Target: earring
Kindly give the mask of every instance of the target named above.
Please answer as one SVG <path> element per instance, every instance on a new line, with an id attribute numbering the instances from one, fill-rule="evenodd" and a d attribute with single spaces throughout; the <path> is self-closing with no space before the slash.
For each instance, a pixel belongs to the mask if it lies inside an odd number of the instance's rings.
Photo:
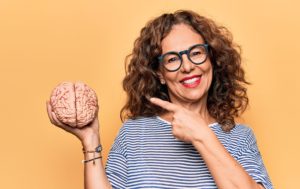
<path id="1" fill-rule="evenodd" d="M 161 84 L 164 85 L 165 84 L 165 80 L 161 80 Z"/>

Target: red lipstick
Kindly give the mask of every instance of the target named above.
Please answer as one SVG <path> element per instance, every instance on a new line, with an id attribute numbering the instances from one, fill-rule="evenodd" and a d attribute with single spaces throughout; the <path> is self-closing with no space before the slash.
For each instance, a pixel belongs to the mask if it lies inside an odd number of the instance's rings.
<path id="1" fill-rule="evenodd" d="M 201 75 L 194 75 L 192 76 L 186 77 L 184 78 L 180 81 L 183 86 L 187 88 L 194 88 L 198 86 L 200 84 L 201 80 Z"/>

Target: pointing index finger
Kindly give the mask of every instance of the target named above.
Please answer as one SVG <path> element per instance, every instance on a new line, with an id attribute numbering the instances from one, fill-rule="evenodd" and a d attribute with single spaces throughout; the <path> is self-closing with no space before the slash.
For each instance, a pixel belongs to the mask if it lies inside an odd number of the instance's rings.
<path id="1" fill-rule="evenodd" d="M 158 98 L 152 97 L 151 99 L 150 97 L 150 102 L 165 109 L 169 111 L 175 112 L 178 108 L 175 104 L 169 102 Z"/>

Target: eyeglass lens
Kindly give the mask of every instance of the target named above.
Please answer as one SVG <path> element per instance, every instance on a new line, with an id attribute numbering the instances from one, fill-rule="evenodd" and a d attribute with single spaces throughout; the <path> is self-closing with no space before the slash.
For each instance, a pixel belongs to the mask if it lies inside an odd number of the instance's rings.
<path id="1" fill-rule="evenodd" d="M 179 69 L 180 65 L 181 67 L 182 59 L 182 54 L 187 54 L 188 58 L 191 62 L 195 64 L 199 64 L 203 63 L 206 59 L 207 55 L 206 51 L 205 46 L 201 45 L 196 45 L 198 46 L 195 46 L 186 52 L 180 54 L 175 52 L 171 52 L 164 55 L 162 61 L 163 64 L 166 69 L 171 71 Z"/>

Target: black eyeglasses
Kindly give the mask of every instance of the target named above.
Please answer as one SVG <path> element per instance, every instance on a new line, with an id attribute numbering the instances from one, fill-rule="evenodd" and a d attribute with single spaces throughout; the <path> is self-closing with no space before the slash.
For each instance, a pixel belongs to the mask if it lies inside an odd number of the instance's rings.
<path id="1" fill-rule="evenodd" d="M 189 49 L 185 50 L 179 52 L 173 51 L 168 52 L 158 57 L 159 62 L 163 65 L 165 69 L 171 72 L 173 72 L 179 70 L 182 64 L 182 55 L 185 54 L 186 54 L 189 60 L 193 63 L 197 65 L 201 64 L 205 62 L 208 56 L 208 44 L 198 44 L 191 46 Z"/>

